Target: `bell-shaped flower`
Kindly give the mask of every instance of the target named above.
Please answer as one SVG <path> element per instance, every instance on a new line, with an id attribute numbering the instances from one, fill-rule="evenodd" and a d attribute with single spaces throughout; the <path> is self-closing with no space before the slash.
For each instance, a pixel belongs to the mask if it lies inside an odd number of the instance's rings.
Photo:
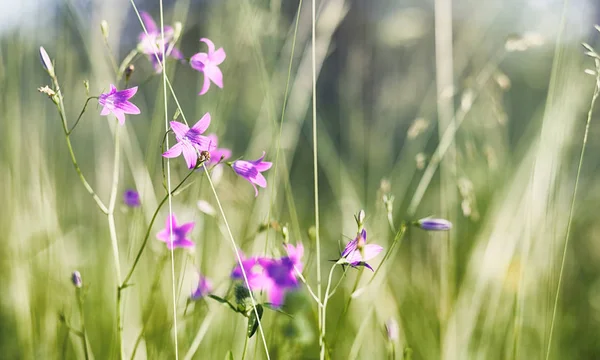
<path id="1" fill-rule="evenodd" d="M 171 214 L 167 219 L 166 223 L 165 228 L 158 233 L 157 236 L 158 239 L 166 243 L 168 249 L 181 248 L 191 248 L 195 246 L 195 245 L 191 240 L 187 238 L 187 234 L 192 231 L 195 225 L 195 222 L 186 223 L 182 225 L 178 226 L 176 218 L 174 214 Z"/>
<path id="2" fill-rule="evenodd" d="M 255 190 L 255 196 L 259 195 L 258 194 L 258 190 L 256 186 L 257 185 L 263 188 L 266 188 L 267 182 L 265 178 L 261 173 L 271 168 L 272 163 L 263 161 L 265 155 L 264 151 L 263 154 L 259 159 L 252 161 L 238 160 L 232 163 L 232 169 L 239 175 L 251 183 Z"/>
<path id="3" fill-rule="evenodd" d="M 193 169 L 197 164 L 198 160 L 198 156 L 201 151 L 209 151 L 213 150 L 217 147 L 212 144 L 210 139 L 206 136 L 200 135 L 204 133 L 210 124 L 211 118 L 209 113 L 206 113 L 197 123 L 190 128 L 185 124 L 175 121 L 170 122 L 171 128 L 175 134 L 177 143 L 164 153 L 162 156 L 168 158 L 173 158 L 183 154 L 184 158 L 189 169 Z"/>
<path id="4" fill-rule="evenodd" d="M 375 244 L 366 244 L 367 238 L 367 233 L 364 228 L 357 237 L 348 243 L 341 254 L 340 264 L 347 264 L 353 267 L 364 266 L 373 271 L 373 268 L 366 262 L 379 254 L 384 249 L 380 246 Z"/>
<path id="5" fill-rule="evenodd" d="M 190 58 L 190 64 L 192 68 L 204 74 L 204 79 L 203 86 L 199 95 L 205 94 L 209 89 L 211 81 L 220 88 L 223 88 L 223 75 L 218 66 L 225 60 L 226 56 L 225 52 L 222 47 L 216 50 L 213 42 L 206 38 L 202 38 L 201 41 L 207 44 L 208 48 L 208 53 L 203 53 L 201 52 L 194 55 Z"/>
<path id="6" fill-rule="evenodd" d="M 135 87 L 119 91 L 117 91 L 116 87 L 111 83 L 109 92 L 101 94 L 98 99 L 98 103 L 104 107 L 99 115 L 105 116 L 113 113 L 121 125 L 124 125 L 125 121 L 125 114 L 140 114 L 140 109 L 129 101 L 128 100 L 136 94 L 138 87 Z"/>

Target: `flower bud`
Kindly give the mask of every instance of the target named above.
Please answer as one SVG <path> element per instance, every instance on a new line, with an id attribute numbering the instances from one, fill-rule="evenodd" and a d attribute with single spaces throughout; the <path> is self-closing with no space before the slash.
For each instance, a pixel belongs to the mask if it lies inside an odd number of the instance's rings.
<path id="1" fill-rule="evenodd" d="M 286 225 L 282 227 L 281 232 L 282 230 L 282 234 L 284 241 L 284 243 L 287 244 L 289 240 L 289 230 L 287 226 L 288 225 Z"/>
<path id="2" fill-rule="evenodd" d="M 86 95 L 89 96 L 89 82 L 88 80 L 84 80 L 83 83 L 86 90 Z"/>
<path id="3" fill-rule="evenodd" d="M 101 31 L 102 34 L 105 39 L 108 39 L 109 35 L 109 26 L 106 20 L 102 20 L 100 25 Z"/>
<path id="4" fill-rule="evenodd" d="M 51 77 L 55 76 L 53 65 L 51 60 L 48 54 L 44 48 L 40 46 L 39 52 L 42 65 Z"/>
<path id="5" fill-rule="evenodd" d="M 398 341 L 399 337 L 399 327 L 397 322 L 394 318 L 390 318 L 385 324 L 385 327 L 388 341 L 393 342 L 394 342 Z"/>
<path id="6" fill-rule="evenodd" d="M 418 220 L 418 221 L 414 224 L 424 230 L 431 231 L 446 231 L 452 229 L 452 224 L 450 221 L 443 219 L 429 218 L 426 218 Z"/>
<path id="7" fill-rule="evenodd" d="M 125 77 L 126 81 L 130 81 L 129 80 L 135 69 L 134 65 L 132 64 L 130 64 L 125 70 Z"/>
<path id="8" fill-rule="evenodd" d="M 78 271 L 74 271 L 71 276 L 71 280 L 74 286 L 78 288 L 81 288 L 82 286 L 82 280 L 81 275 Z"/>
<path id="9" fill-rule="evenodd" d="M 365 216 L 365 212 L 362 208 L 355 217 L 356 222 L 359 229 L 362 229 L 366 215 Z"/>

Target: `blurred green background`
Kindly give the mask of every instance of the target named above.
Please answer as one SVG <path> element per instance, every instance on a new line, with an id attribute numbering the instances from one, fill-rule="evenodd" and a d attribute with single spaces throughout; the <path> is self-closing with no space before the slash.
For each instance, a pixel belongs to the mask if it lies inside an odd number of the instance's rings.
<path id="1" fill-rule="evenodd" d="M 371 282 L 372 273 L 350 270 L 328 306 L 327 338 L 333 359 L 389 358 L 384 322 L 395 318 L 401 332 L 394 345 L 397 359 L 410 347 L 413 359 L 544 359 L 546 352 L 578 160 L 595 79 L 583 71 L 595 66 L 579 43 L 599 44 L 600 7 L 593 0 L 493 0 L 487 1 L 451 0 L 317 0 L 316 42 L 318 153 L 322 264 L 324 277 L 346 242 L 356 234 L 353 214 L 365 208 L 370 242 L 389 248 L 393 238 L 382 197 L 393 194 L 393 224 L 433 215 L 450 219 L 455 225 L 450 233 L 430 233 L 410 227 L 395 253 Z M 0 202 L 5 206 L 0 222 L 3 238 L 0 256 L 0 347 L 3 359 L 83 359 L 81 341 L 60 322 L 61 313 L 76 329 L 80 324 L 75 290 L 69 279 L 72 270 L 80 270 L 85 286 L 84 311 L 91 352 L 96 359 L 117 358 L 114 264 L 106 219 L 84 189 L 71 165 L 59 118 L 53 103 L 35 89 L 52 83 L 39 64 L 38 47 L 44 46 L 54 61 L 71 125 L 86 99 L 83 80 L 89 80 L 91 95 L 98 95 L 116 81 L 100 28 L 101 20 L 109 22 L 109 45 L 119 62 L 135 47 L 141 26 L 128 1 L 27 1 L 0 4 L 0 129 Z M 216 176 L 217 191 L 237 243 L 246 254 L 281 255 L 281 235 L 272 230 L 258 232 L 260 225 L 274 221 L 289 225 L 291 242 L 306 245 L 304 277 L 315 287 L 315 245 L 308 231 L 314 224 L 311 93 L 311 1 L 251 0 L 193 1 L 164 1 L 165 25 L 180 21 L 184 29 L 178 46 L 187 57 L 205 49 L 198 39 L 206 36 L 225 49 L 224 86 L 199 97 L 203 76 L 186 65 L 170 61 L 167 72 L 186 116 L 191 123 L 209 111 L 213 120 L 208 131 L 218 133 L 221 145 L 233 149 L 233 158 L 256 159 L 264 149 L 275 165 L 266 173 L 269 185 L 255 199 L 250 185 L 226 168 Z M 199 174 L 172 202 L 180 222 L 194 221 L 195 252 L 175 251 L 179 351 L 181 358 L 222 359 L 230 349 L 236 359 L 241 358 L 247 320 L 211 300 L 185 305 L 199 270 L 216 283 L 215 293 L 224 296 L 229 288 L 229 273 L 236 262 L 222 217 L 201 212 L 196 203 L 202 199 L 217 208 L 206 177 Z M 600 359 L 600 228 L 596 217 L 600 192 L 598 182 L 600 122 L 594 114 L 583 164 L 550 354 L 551 359 Z M 141 88 L 132 100 L 143 114 L 129 117 L 120 132 L 121 148 L 119 195 L 129 187 L 140 191 L 143 207 L 132 210 L 119 203 L 115 214 L 123 272 L 130 268 L 152 214 L 163 196 L 160 147 L 164 131 L 163 84 L 145 57 L 137 57 L 130 84 Z M 143 329 L 136 358 L 174 358 L 171 269 L 160 261 L 168 252 L 154 236 L 163 226 L 168 210 L 163 207 L 151 233 L 150 242 L 133 277 L 134 286 L 124 291 L 124 343 L 128 356 Z M 284 309 L 291 317 L 267 310 L 263 322 L 271 359 L 318 359 L 316 306 L 304 288 L 289 296 Z M 92 101 L 71 139 L 83 172 L 105 203 L 109 197 L 113 165 L 113 138 L 107 118 L 99 116 L 100 109 Z M 259 335 L 250 340 L 247 359 L 266 358 Z M 159 1 L 138 1 L 137 6 L 159 20 Z M 187 173 L 182 159 L 170 161 L 175 184 Z M 360 282 L 347 314 L 341 317 L 358 276 Z M 283 119 L 282 112 L 291 56 L 289 91 Z M 169 96 L 168 113 L 175 113 L 175 101 Z M 161 275 L 154 291 L 155 273 Z"/>

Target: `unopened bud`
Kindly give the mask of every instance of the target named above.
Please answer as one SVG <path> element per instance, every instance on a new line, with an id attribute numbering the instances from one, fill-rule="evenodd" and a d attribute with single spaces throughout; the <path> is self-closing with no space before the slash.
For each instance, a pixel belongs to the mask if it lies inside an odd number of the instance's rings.
<path id="1" fill-rule="evenodd" d="M 414 224 L 424 230 L 431 231 L 446 231 L 452 229 L 452 224 L 450 221 L 443 219 L 427 218 L 416 221 Z"/>
<path id="2" fill-rule="evenodd" d="M 102 34 L 105 39 L 108 39 L 109 35 L 109 26 L 106 20 L 102 20 L 100 25 L 101 31 Z"/>
<path id="3" fill-rule="evenodd" d="M 132 64 L 130 64 L 125 70 L 125 78 L 127 82 L 133 73 L 135 69 L 135 66 Z"/>
<path id="4" fill-rule="evenodd" d="M 86 95 L 89 96 L 89 82 L 88 80 L 84 80 L 83 83 L 86 90 Z"/>
<path id="5" fill-rule="evenodd" d="M 289 230 L 287 226 L 288 225 L 284 225 L 281 230 L 285 245 L 286 243 L 287 245 L 289 238 Z"/>
<path id="6" fill-rule="evenodd" d="M 51 60 L 48 54 L 44 48 L 40 46 L 39 52 L 42 65 L 51 77 L 55 76 L 53 65 Z"/>
<path id="7" fill-rule="evenodd" d="M 78 271 L 74 271 L 72 274 L 71 279 L 72 282 L 75 287 L 80 288 L 82 287 L 82 280 L 81 275 Z"/>
<path id="8" fill-rule="evenodd" d="M 359 230 L 363 228 L 364 222 L 366 215 L 365 216 L 365 211 L 361 209 L 355 217 L 355 220 L 359 229 Z"/>

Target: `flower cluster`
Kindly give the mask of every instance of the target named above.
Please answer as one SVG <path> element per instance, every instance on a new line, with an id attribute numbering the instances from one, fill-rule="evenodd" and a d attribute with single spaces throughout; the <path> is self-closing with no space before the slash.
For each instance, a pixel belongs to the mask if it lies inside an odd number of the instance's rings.
<path id="1" fill-rule="evenodd" d="M 304 252 L 303 244 L 298 243 L 296 247 L 290 244 L 285 245 L 287 255 L 280 258 L 258 257 L 247 258 L 242 261 L 242 266 L 238 265 L 234 268 L 231 274 L 232 279 L 244 281 L 244 272 L 251 291 L 265 291 L 272 306 L 276 307 L 280 307 L 284 302 L 286 292 L 296 289 L 299 285 L 296 273 L 301 273 L 303 268 L 302 259 Z"/>

